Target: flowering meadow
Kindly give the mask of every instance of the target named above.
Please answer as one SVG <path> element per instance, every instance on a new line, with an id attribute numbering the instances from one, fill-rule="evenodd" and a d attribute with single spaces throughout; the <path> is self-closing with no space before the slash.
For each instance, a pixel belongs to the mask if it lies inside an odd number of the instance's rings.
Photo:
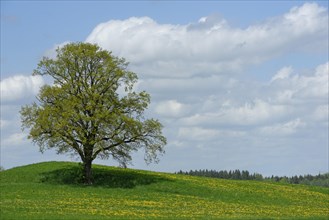
<path id="1" fill-rule="evenodd" d="M 329 213 L 329 188 L 255 181 L 246 181 L 215 179 L 128 169 L 110 167 L 94 165 L 94 183 L 91 187 L 80 184 L 75 180 L 79 172 L 79 167 L 77 163 L 59 162 L 47 162 L 15 168 L 0 172 L 1 200 L 0 219 L 135 219 L 328 219 Z"/>

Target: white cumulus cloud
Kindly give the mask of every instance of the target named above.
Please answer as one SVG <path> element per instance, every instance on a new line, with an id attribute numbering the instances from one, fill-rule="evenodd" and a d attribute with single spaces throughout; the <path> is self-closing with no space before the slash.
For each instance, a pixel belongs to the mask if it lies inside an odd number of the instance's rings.
<path id="1" fill-rule="evenodd" d="M 170 117 L 180 117 L 187 114 L 189 110 L 189 107 L 186 105 L 181 103 L 176 100 L 167 100 L 169 101 L 164 101 L 159 103 L 156 107 L 155 109 L 156 113 L 157 113 L 163 116 Z"/>
<path id="2" fill-rule="evenodd" d="M 273 76 L 271 81 L 273 81 L 281 79 L 285 79 L 289 77 L 293 71 L 292 67 L 285 67 L 281 69 L 280 69 L 277 74 Z"/>
<path id="3" fill-rule="evenodd" d="M 247 102 L 241 105 L 237 106 L 231 105 L 224 102 L 222 108 L 211 112 L 202 113 L 198 113 L 192 116 L 183 119 L 182 121 L 187 124 L 192 125 L 198 125 L 202 124 L 213 125 L 256 125 L 269 122 L 281 117 L 289 112 L 286 106 L 278 105 L 273 105 L 262 100 L 258 99 L 251 102 Z"/>
<path id="4" fill-rule="evenodd" d="M 4 147 L 18 146 L 24 143 L 27 139 L 27 135 L 25 133 L 21 133 L 15 133 L 11 134 L 7 137 L 2 140 L 1 141 L 1 145 Z"/>
<path id="5" fill-rule="evenodd" d="M 160 24 L 148 17 L 134 17 L 124 20 L 112 20 L 99 24 L 86 39 L 87 42 L 97 43 L 103 48 L 113 51 L 115 55 L 125 57 L 131 64 L 134 70 L 144 76 L 181 77 L 188 77 L 197 75 L 218 74 L 226 74 L 234 72 L 239 72 L 246 66 L 257 64 L 274 56 L 287 52 L 298 51 L 306 47 L 311 50 L 321 43 L 323 49 L 328 47 L 327 35 L 328 31 L 328 11 L 314 3 L 307 3 L 301 6 L 291 9 L 288 13 L 264 23 L 250 26 L 244 29 L 232 27 L 223 19 L 215 15 L 201 18 L 198 22 L 184 25 Z"/>
<path id="6" fill-rule="evenodd" d="M 55 59 L 57 55 L 56 50 L 61 48 L 65 46 L 65 45 L 70 43 L 69 41 L 65 41 L 65 42 L 57 44 L 56 44 L 51 48 L 46 51 L 45 50 L 44 56 L 52 59 Z"/>
<path id="7" fill-rule="evenodd" d="M 179 128 L 177 137 L 182 140 L 189 141 L 200 141 L 207 142 L 217 140 L 221 138 L 240 138 L 242 137 L 247 133 L 243 131 L 225 130 L 204 128 L 196 126 L 191 126 L 193 127 L 183 127 Z"/>
<path id="8" fill-rule="evenodd" d="M 267 126 L 260 128 L 260 132 L 263 134 L 273 136 L 281 135 L 279 136 L 286 135 L 290 135 L 296 133 L 298 129 L 299 129 L 305 126 L 306 124 L 299 118 L 284 123 L 280 123 L 269 126 Z"/>
<path id="9" fill-rule="evenodd" d="M 44 85 L 44 81 L 42 77 L 40 76 L 33 76 L 15 75 L 17 76 L 8 77 L 1 81 L 1 102 L 7 102 L 21 100 L 25 98 L 29 98 L 37 94 L 40 88 L 40 87 Z"/>
<path id="10" fill-rule="evenodd" d="M 318 99 L 322 99 L 327 101 L 329 84 L 329 62 L 327 62 L 316 67 L 316 68 L 312 74 L 306 75 L 292 74 L 292 68 L 282 68 L 272 79 L 272 83 L 275 85 L 271 85 L 270 88 L 277 91 L 277 99 L 282 101 L 286 101 L 290 99 L 290 101 L 298 100 L 301 101 L 307 101 L 310 99 L 314 100 Z"/>
<path id="11" fill-rule="evenodd" d="M 312 115 L 315 120 L 327 122 L 328 124 L 329 112 L 329 105 L 327 104 L 323 105 L 317 106 L 315 110 Z"/>

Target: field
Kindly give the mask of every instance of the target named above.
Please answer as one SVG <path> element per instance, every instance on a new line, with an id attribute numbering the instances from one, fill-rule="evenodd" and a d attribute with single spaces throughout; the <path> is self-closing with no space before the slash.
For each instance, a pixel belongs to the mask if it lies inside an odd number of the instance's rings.
<path id="1" fill-rule="evenodd" d="M 94 165 L 94 172 L 95 180 L 93 186 L 85 186 L 78 183 L 80 169 L 77 163 L 63 162 L 44 162 L 15 168 L 0 172 L 1 199 L 0 203 L 1 207 L 0 219 L 128 219 L 266 219 L 328 219 L 329 213 L 329 189 L 327 188 L 254 181 L 240 181 L 205 178 L 137 170 Z"/>

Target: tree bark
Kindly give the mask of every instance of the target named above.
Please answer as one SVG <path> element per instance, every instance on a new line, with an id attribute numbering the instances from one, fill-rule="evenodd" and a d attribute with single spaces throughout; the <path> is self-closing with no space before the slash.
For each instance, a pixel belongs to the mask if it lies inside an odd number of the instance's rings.
<path id="1" fill-rule="evenodd" d="M 84 168 L 83 170 L 84 174 L 84 181 L 86 185 L 92 185 L 92 160 L 90 159 L 86 159 L 83 164 Z"/>

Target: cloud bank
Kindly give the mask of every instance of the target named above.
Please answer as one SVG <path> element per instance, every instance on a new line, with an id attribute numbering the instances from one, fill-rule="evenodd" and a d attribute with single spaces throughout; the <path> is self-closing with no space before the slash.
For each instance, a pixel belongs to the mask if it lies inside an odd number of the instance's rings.
<path id="1" fill-rule="evenodd" d="M 292 8 L 288 13 L 260 24 L 252 25 L 244 29 L 231 27 L 227 21 L 215 15 L 201 18 L 198 22 L 185 25 L 160 24 L 148 17 L 134 17 L 124 20 L 112 20 L 98 25 L 87 38 L 87 42 L 97 43 L 104 48 L 111 50 L 115 54 L 128 60 L 136 71 L 146 76 L 180 78 L 202 75 L 217 74 L 229 74 L 241 72 L 248 66 L 258 64 L 264 61 L 287 52 L 307 50 L 320 50 L 328 47 L 327 33 L 328 27 L 328 14 L 325 8 L 320 7 L 314 3 L 307 3 L 299 7 Z"/>

